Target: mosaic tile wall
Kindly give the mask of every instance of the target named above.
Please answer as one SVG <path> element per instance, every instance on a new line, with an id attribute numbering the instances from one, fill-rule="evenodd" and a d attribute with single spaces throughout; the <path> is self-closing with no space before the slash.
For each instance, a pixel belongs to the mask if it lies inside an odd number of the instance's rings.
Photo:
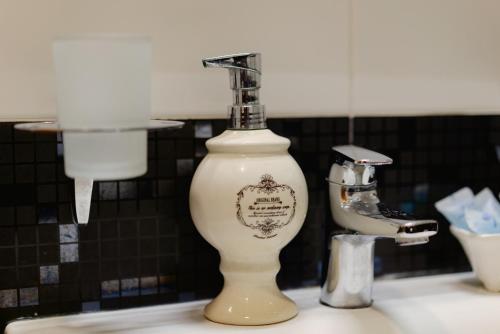
<path id="1" fill-rule="evenodd" d="M 221 288 L 222 280 L 218 270 L 218 254 L 199 235 L 191 222 L 188 205 L 188 192 L 192 174 L 206 152 L 204 141 L 224 131 L 225 120 L 188 121 L 183 129 L 173 133 L 150 133 L 148 150 L 149 157 L 148 173 L 141 178 L 116 182 L 98 182 L 94 187 L 91 220 L 87 226 L 73 224 L 73 185 L 63 172 L 62 142 L 57 135 L 36 135 L 12 130 L 12 124 L 3 123 L 0 128 L 0 328 L 6 321 L 19 317 L 93 311 L 162 303 L 178 302 L 213 297 Z M 467 184 L 476 192 L 489 185 L 497 194 L 500 190 L 500 117 L 410 117 L 406 118 L 360 118 L 355 120 L 355 143 L 382 152 L 394 158 L 394 164 L 378 171 L 381 198 L 389 204 L 420 216 L 444 220 L 433 208 L 433 202 Z M 344 118 L 325 119 L 273 119 L 268 122 L 272 130 L 291 139 L 292 145 L 290 151 L 302 167 L 307 179 L 310 193 L 310 206 L 305 225 L 299 234 L 281 253 L 282 269 L 278 276 L 279 287 L 289 288 L 319 284 L 327 236 L 334 227 L 328 207 L 326 177 L 332 161 L 331 146 L 347 142 L 348 120 Z M 460 246 L 448 232 L 446 223 L 442 223 L 440 233 L 427 245 L 399 248 L 391 240 L 379 241 L 376 248 L 376 274 L 405 272 L 409 275 L 468 270 L 469 266 Z"/>

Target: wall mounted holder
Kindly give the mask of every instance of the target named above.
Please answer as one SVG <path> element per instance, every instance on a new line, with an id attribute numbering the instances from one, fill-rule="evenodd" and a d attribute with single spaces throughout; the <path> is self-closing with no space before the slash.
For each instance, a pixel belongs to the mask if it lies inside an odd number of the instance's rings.
<path id="1" fill-rule="evenodd" d="M 129 140 L 130 136 L 122 136 L 126 133 L 135 133 L 141 136 L 145 136 L 147 130 L 160 130 L 165 131 L 179 129 L 185 124 L 179 121 L 161 120 L 150 120 L 144 125 L 129 125 L 121 127 L 97 127 L 65 128 L 61 127 L 59 123 L 51 121 L 28 123 L 20 123 L 15 125 L 15 129 L 24 131 L 52 133 L 61 132 L 63 135 L 63 145 L 65 139 L 69 141 L 74 148 L 68 151 L 64 145 L 65 166 L 66 174 L 70 177 L 74 178 L 75 186 L 75 207 L 77 222 L 81 224 L 88 223 L 93 185 L 93 180 L 105 180 L 129 178 L 139 176 L 145 173 L 143 170 L 135 171 L 113 178 L 112 174 L 101 175 L 95 174 L 95 170 L 90 170 L 89 177 L 68 173 L 68 160 L 74 160 L 76 165 L 83 161 L 86 165 L 92 167 L 101 158 L 106 158 L 115 154 L 114 150 L 128 145 L 113 145 L 114 141 Z M 144 154 L 148 154 L 144 148 Z M 79 144 L 84 144 L 78 148 Z"/>

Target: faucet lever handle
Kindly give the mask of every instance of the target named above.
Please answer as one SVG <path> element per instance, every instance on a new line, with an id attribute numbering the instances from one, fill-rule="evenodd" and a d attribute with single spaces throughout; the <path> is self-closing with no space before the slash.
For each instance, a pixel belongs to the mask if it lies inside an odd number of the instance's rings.
<path id="1" fill-rule="evenodd" d="M 371 165 L 369 166 L 392 164 L 393 160 L 390 158 L 380 153 L 373 151 L 360 147 L 352 145 L 344 145 L 340 146 L 336 146 L 332 147 L 332 149 L 336 155 L 336 159 L 335 162 L 342 166 L 345 161 L 349 161 L 357 165 Z"/>

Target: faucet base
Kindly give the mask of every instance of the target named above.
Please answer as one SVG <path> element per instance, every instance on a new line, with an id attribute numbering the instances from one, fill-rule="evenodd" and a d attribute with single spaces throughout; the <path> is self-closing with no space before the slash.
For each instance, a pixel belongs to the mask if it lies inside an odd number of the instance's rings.
<path id="1" fill-rule="evenodd" d="M 342 304 L 335 304 L 337 303 L 332 304 L 328 304 L 330 303 L 323 301 L 320 297 L 319 303 L 325 306 L 340 309 L 359 309 L 366 308 L 370 307 L 373 303 L 373 300 L 371 300 L 369 304 L 365 304 L 361 303 L 355 306 L 345 306 L 341 303 Z"/>
<path id="2" fill-rule="evenodd" d="M 330 257 L 326 279 L 322 287 L 320 302 L 325 305 L 337 308 L 360 308 L 369 307 L 372 303 L 372 288 L 374 277 L 374 247 L 376 236 L 362 235 L 351 233 L 342 232 L 341 234 L 334 234 L 331 239 L 330 246 Z"/>

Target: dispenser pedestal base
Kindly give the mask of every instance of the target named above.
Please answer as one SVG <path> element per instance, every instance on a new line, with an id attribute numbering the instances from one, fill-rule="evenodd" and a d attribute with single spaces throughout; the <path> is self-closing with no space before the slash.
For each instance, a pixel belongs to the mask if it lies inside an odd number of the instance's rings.
<path id="1" fill-rule="evenodd" d="M 234 325 L 264 325 L 282 322 L 290 319 L 296 316 L 298 312 L 296 304 L 282 293 L 276 286 L 264 288 L 260 286 L 252 287 L 247 286 L 245 287 L 235 285 L 231 286 L 225 286 L 219 295 L 210 303 L 205 307 L 204 314 L 207 319 L 219 323 Z"/>

